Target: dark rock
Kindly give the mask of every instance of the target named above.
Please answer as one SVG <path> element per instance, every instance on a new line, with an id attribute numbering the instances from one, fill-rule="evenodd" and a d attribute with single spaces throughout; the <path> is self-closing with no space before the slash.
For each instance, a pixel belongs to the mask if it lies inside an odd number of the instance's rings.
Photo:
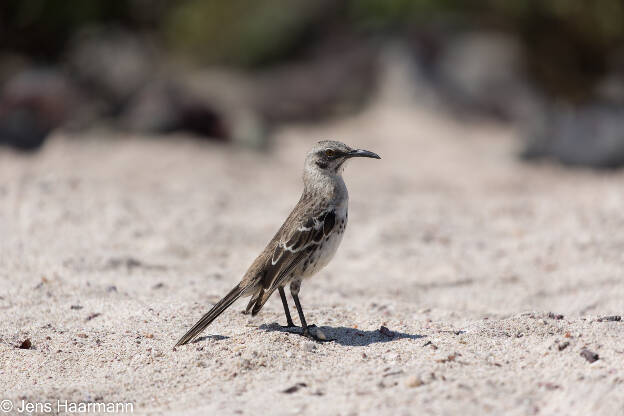
<path id="1" fill-rule="evenodd" d="M 290 394 L 296 392 L 302 388 L 307 387 L 307 384 L 305 383 L 296 383 L 296 384 L 282 391 L 283 393 Z"/>
<path id="2" fill-rule="evenodd" d="M 608 68 L 605 75 L 599 80 L 595 89 L 595 94 L 598 100 L 618 106 L 624 107 L 624 47 L 620 46 L 619 50 L 613 51 L 608 58 Z"/>
<path id="3" fill-rule="evenodd" d="M 596 92 L 599 98 L 607 102 L 617 105 L 624 105 L 624 68 L 622 70 L 608 74 L 601 81 L 596 88 Z"/>
<path id="4" fill-rule="evenodd" d="M 20 344 L 18 348 L 21 349 L 30 349 L 32 348 L 32 344 L 30 339 L 27 338 Z"/>
<path id="5" fill-rule="evenodd" d="M 163 81 L 159 80 L 150 83 L 140 90 L 130 101 L 121 115 L 121 125 L 130 130 L 151 133 L 167 133 L 177 131 L 184 131 L 196 134 L 200 136 L 218 139 L 226 139 L 230 138 L 230 133 L 222 116 L 209 100 L 206 100 L 183 85 L 177 85 L 171 81 Z"/>
<path id="6" fill-rule="evenodd" d="M 335 39 L 330 38 L 320 44 L 316 50 L 301 58 L 264 71 L 257 78 L 257 92 L 255 108 L 265 119 L 272 123 L 314 120 L 353 113 L 361 108 L 375 88 L 379 66 L 377 49 L 371 44 L 355 38 Z"/>
<path id="7" fill-rule="evenodd" d="M 536 110 L 538 100 L 537 95 L 531 86 L 523 66 L 524 54 L 520 41 L 511 35 L 495 32 L 471 32 L 459 34 L 441 41 L 429 71 L 440 93 L 452 107 L 470 113 L 479 113 L 507 120 L 524 120 L 531 117 Z"/>
<path id="8" fill-rule="evenodd" d="M 155 81 L 148 84 L 129 100 L 128 104 L 120 115 L 120 122 L 123 127 L 133 131 L 153 133 L 161 133 L 173 131 L 179 123 L 179 114 L 172 101 L 172 93 L 173 85 L 166 81 Z"/>
<path id="9" fill-rule="evenodd" d="M 71 74 L 94 95 L 101 97 L 111 105 L 111 111 L 115 112 L 122 105 L 154 76 L 158 73 L 157 58 L 157 52 L 154 46 L 137 35 L 119 28 L 109 27 L 88 27 L 78 32 L 70 42 L 68 51 L 66 55 L 67 67 Z"/>
<path id="10" fill-rule="evenodd" d="M 599 359 L 599 355 L 598 354 L 587 349 L 583 349 L 580 354 L 583 358 L 584 358 L 590 363 L 592 363 L 598 360 Z"/>
<path id="11" fill-rule="evenodd" d="M 139 133 L 163 134 L 181 131 L 212 139 L 231 140 L 262 148 L 265 140 L 264 130 L 254 109 L 252 96 L 249 92 L 251 84 L 248 76 L 223 76 L 217 71 L 206 70 L 196 71 L 186 69 L 174 70 L 159 64 L 162 57 L 157 48 L 139 35 L 117 28 L 91 28 L 82 31 L 72 40 L 67 57 L 67 69 L 99 104 L 100 113 L 113 123 L 114 127 Z M 233 69 L 222 73 L 235 74 Z"/>
<path id="12" fill-rule="evenodd" d="M 88 316 L 87 315 L 86 321 L 89 321 L 101 315 L 101 313 L 93 313 Z"/>
<path id="13" fill-rule="evenodd" d="M 0 95 L 0 142 L 24 150 L 33 150 L 41 146 L 51 131 L 68 121 L 69 118 L 74 116 L 74 111 L 80 102 L 80 95 L 77 89 L 69 79 L 59 71 L 49 68 L 35 68 L 22 71 L 16 74 L 7 81 Z"/>
<path id="14" fill-rule="evenodd" d="M 614 51 L 609 58 L 608 67 L 606 74 L 598 83 L 596 87 L 596 94 L 599 99 L 617 105 L 624 106 L 624 47 L 620 46 L 619 50 Z"/>
<path id="15" fill-rule="evenodd" d="M 31 68 L 33 65 L 27 57 L 22 55 L 4 51 L 0 51 L 0 86 L 5 85 L 5 83 L 19 73 Z"/>
<path id="16" fill-rule="evenodd" d="M 568 165 L 583 166 L 598 168 L 616 168 L 624 165 L 624 106 L 598 103 L 574 108 L 553 108 L 533 124 L 525 134 L 527 138 L 527 143 L 522 156 L 527 159 L 549 158 Z"/>
<path id="17" fill-rule="evenodd" d="M 258 110 L 254 106 L 255 102 L 256 86 L 253 77 L 233 70 L 208 69 L 190 73 L 179 74 L 176 79 L 179 90 L 188 96 L 191 100 L 214 114 L 211 119 L 214 123 L 208 126 L 208 135 L 224 138 L 246 147 L 261 149 L 267 147 L 267 124 Z"/>
<path id="18" fill-rule="evenodd" d="M 608 316 L 602 317 L 597 320 L 598 322 L 611 321 L 617 322 L 621 321 L 622 317 L 618 315 L 614 315 L 612 316 Z"/>
<path id="19" fill-rule="evenodd" d="M 391 338 L 395 336 L 395 333 L 384 326 L 382 326 L 379 328 L 379 332 L 384 335 Z"/>

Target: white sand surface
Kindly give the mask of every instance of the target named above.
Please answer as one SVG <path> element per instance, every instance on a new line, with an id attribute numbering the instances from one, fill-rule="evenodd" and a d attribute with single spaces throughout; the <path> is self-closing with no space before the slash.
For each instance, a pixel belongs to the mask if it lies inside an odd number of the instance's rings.
<path id="1" fill-rule="evenodd" d="M 515 142 L 509 129 L 485 123 L 465 123 L 417 106 L 376 106 L 355 118 L 312 126 L 294 126 L 276 131 L 273 152 L 264 154 L 176 137 L 165 139 L 132 137 L 104 138 L 94 134 L 76 141 L 57 134 L 41 152 L 27 156 L 0 149 L 0 399 L 31 402 L 133 402 L 135 414 L 350 415 L 456 415 L 624 415 L 624 322 L 601 321 L 597 318 L 624 312 L 624 172 L 575 171 L 548 165 L 527 165 L 515 160 Z M 217 300 L 234 285 L 279 226 L 299 197 L 304 154 L 315 140 L 330 137 L 377 152 L 383 160 L 353 160 L 344 173 L 350 193 L 349 227 L 334 261 L 316 277 L 303 283 L 301 298 L 309 322 L 317 324 L 334 342 L 319 344 L 279 329 L 285 323 L 279 296 L 274 296 L 256 318 L 240 314 L 246 303 L 242 299 L 213 323 L 198 342 L 172 350 L 177 339 Z M 592 364 L 580 355 L 583 348 L 599 354 Z M 15 348 L 28 337 L 32 349 Z M 389 328 L 395 336 L 381 334 L 380 326 Z"/>

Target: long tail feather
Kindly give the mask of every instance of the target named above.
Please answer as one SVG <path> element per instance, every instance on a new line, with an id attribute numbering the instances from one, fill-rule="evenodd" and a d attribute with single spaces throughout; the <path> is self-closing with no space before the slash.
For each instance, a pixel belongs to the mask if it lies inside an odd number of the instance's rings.
<path id="1" fill-rule="evenodd" d="M 266 302 L 270 297 L 274 291 L 276 289 L 270 289 L 262 292 L 255 302 L 255 303 L 251 312 L 252 316 L 256 316 L 260 311 Z"/>
<path id="2" fill-rule="evenodd" d="M 244 288 L 239 285 L 237 285 L 208 312 L 178 341 L 175 347 L 186 344 L 195 338 L 199 334 L 234 302 L 242 295 Z"/>
<path id="3" fill-rule="evenodd" d="M 251 311 L 252 307 L 256 304 L 257 300 L 261 297 L 264 292 L 264 291 L 261 287 L 261 289 L 251 296 L 251 298 L 244 312 L 245 314 L 249 314 Z"/>

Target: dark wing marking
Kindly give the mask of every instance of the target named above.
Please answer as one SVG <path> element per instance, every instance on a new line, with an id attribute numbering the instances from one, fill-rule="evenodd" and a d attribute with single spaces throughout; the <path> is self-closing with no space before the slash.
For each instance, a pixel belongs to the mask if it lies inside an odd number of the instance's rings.
<path id="1" fill-rule="evenodd" d="M 290 261 L 280 270 L 267 290 L 269 294 L 282 284 L 282 283 L 291 273 L 307 256 L 311 248 L 307 248 L 307 249 L 298 253 L 293 254 L 289 259 Z"/>
<path id="2" fill-rule="evenodd" d="M 289 257 L 289 263 L 285 265 L 283 269 L 279 270 L 277 274 L 273 274 L 270 282 L 263 281 L 264 285 L 270 283 L 270 287 L 265 286 L 265 290 L 263 290 L 253 305 L 252 314 L 254 316 L 258 313 L 265 303 L 269 298 L 276 288 L 282 285 L 282 283 L 296 267 L 299 264 L 305 259 L 312 247 L 310 247 L 305 250 L 291 255 Z"/>
<path id="3" fill-rule="evenodd" d="M 324 237 L 328 236 L 334 228 L 336 215 L 333 209 L 328 211 L 324 211 L 318 215 L 309 218 L 289 234 L 281 238 L 275 248 L 266 272 L 267 274 L 263 280 L 263 286 L 274 290 L 296 266 L 308 254 L 308 250 L 321 243 Z"/>
<path id="4" fill-rule="evenodd" d="M 333 228 L 335 224 L 335 220 L 336 216 L 334 211 L 331 211 L 326 214 L 324 222 L 323 231 L 324 235 L 328 235 L 331 231 Z"/>
<path id="5" fill-rule="evenodd" d="M 335 224 L 335 211 L 323 211 L 319 216 L 309 218 L 301 225 L 284 238 L 280 239 L 275 249 L 271 258 L 271 265 L 276 266 L 287 252 L 293 253 L 297 253 L 312 245 L 320 243 L 325 236 L 329 235 Z"/>

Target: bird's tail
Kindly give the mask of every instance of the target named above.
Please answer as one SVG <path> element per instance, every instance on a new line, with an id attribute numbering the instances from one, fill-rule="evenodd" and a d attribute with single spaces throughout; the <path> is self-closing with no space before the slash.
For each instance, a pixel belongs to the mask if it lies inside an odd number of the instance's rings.
<path id="1" fill-rule="evenodd" d="M 262 298 L 263 292 L 264 294 L 264 289 L 261 288 L 252 295 L 250 300 L 244 312 L 245 314 L 249 314 L 256 303 L 261 296 Z"/>
<path id="2" fill-rule="evenodd" d="M 245 288 L 238 284 L 208 312 L 178 341 L 174 348 L 178 346 L 186 344 L 195 338 L 199 334 L 222 313 L 243 294 Z"/>
<path id="3" fill-rule="evenodd" d="M 252 316 L 256 316 L 270 297 L 274 291 L 275 289 L 269 289 L 265 291 L 264 290 L 259 294 L 255 302 L 251 311 Z"/>

